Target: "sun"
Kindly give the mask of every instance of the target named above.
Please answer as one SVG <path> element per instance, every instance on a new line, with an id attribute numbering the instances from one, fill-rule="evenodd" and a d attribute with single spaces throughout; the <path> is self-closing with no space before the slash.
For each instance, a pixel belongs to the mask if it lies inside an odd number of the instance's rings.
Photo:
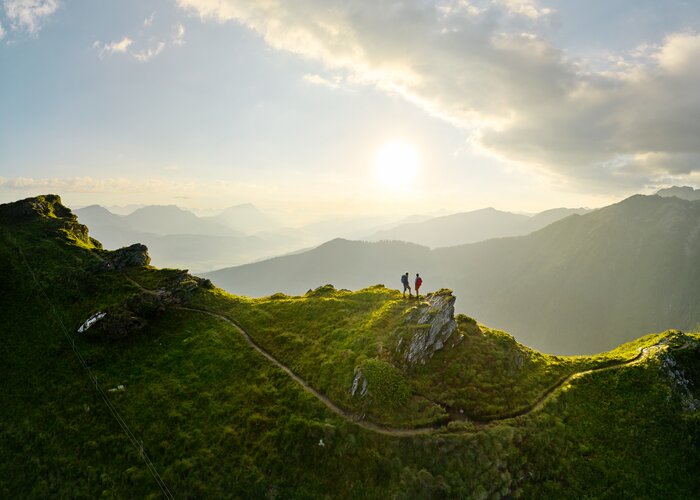
<path id="1" fill-rule="evenodd" d="M 415 148 L 409 143 L 398 141 L 394 141 L 385 144 L 378 150 L 374 158 L 374 162 L 375 172 L 378 178 L 385 186 L 395 189 L 404 189 L 410 186 L 415 180 L 417 176 L 420 161 L 419 156 Z"/>

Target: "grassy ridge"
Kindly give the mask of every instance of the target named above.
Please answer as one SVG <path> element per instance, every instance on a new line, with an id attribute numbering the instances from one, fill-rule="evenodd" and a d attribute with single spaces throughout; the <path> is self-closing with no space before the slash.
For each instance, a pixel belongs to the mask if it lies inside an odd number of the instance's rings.
<path id="1" fill-rule="evenodd" d="M 354 292 L 325 286 L 297 298 L 280 294 L 258 299 L 232 296 L 222 291 L 197 293 L 192 300 L 193 305 L 234 318 L 262 346 L 304 378 L 347 410 L 387 425 L 409 427 L 436 424 L 449 418 L 449 412 L 476 418 L 504 414 L 525 407 L 548 389 L 572 373 L 632 359 L 643 345 L 649 345 L 657 339 L 653 336 L 599 356 L 565 357 L 542 354 L 519 344 L 508 334 L 479 325 L 464 315 L 457 316 L 458 328 L 449 339 L 450 345 L 434 355 L 427 364 L 408 368 L 399 363 L 395 354 L 397 341 L 405 324 L 405 317 L 415 305 L 414 301 L 404 299 L 400 292 L 377 286 Z M 368 384 L 368 398 L 352 397 L 350 390 L 357 368 L 374 376 Z"/>
<path id="2" fill-rule="evenodd" d="M 110 399 L 130 425 L 176 497 L 299 498 L 338 496 L 353 498 L 498 498 L 502 497 L 553 498 L 609 497 L 692 498 L 700 491 L 698 476 L 700 434 L 698 413 L 684 408 L 686 395 L 670 377 L 661 357 L 653 356 L 636 365 L 575 379 L 539 412 L 485 426 L 456 421 L 436 433 L 400 438 L 381 435 L 361 428 L 335 414 L 251 348 L 231 325 L 207 315 L 180 310 L 175 305 L 150 318 L 144 328 L 114 339 L 96 333 L 74 339 L 100 384 L 109 391 Z M 56 202 L 44 199 L 51 209 L 19 218 L 14 207 L 0 206 L 0 299 L 2 347 L 0 363 L 0 497 L 138 498 L 159 496 L 159 490 L 134 449 L 105 408 L 60 331 L 63 323 L 73 336 L 78 324 L 97 310 L 119 308 L 143 292 L 129 278 L 149 288 L 172 287 L 182 273 L 139 266 L 122 271 L 99 271 L 102 259 L 110 258 Z M 225 314 L 244 326 L 257 341 L 338 404 L 376 421 L 408 426 L 439 421 L 456 409 L 478 416 L 525 405 L 565 374 L 631 358 L 640 348 L 667 339 L 676 368 L 691 380 L 699 380 L 700 351 L 688 335 L 666 334 L 650 336 L 601 356 L 583 358 L 551 357 L 514 343 L 512 337 L 458 317 L 461 342 L 438 352 L 426 365 L 408 369 L 393 358 L 392 337 L 410 303 L 395 292 L 377 287 L 351 293 L 325 288 L 301 297 L 276 296 L 253 300 L 201 288 L 177 293 L 183 304 Z M 371 402 L 348 396 L 355 368 L 360 367 L 368 374 Z M 35 272 L 40 285 L 34 285 L 27 262 Z"/>

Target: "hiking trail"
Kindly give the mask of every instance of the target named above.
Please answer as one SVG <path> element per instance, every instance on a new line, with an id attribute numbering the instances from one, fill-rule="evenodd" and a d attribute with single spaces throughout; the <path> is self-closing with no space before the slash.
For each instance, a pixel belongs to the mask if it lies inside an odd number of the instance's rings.
<path id="1" fill-rule="evenodd" d="M 314 388 L 305 380 L 276 358 L 268 351 L 255 342 L 249 334 L 237 323 L 224 315 L 203 309 L 180 306 L 176 309 L 205 314 L 225 322 L 234 327 L 251 347 L 287 374 L 306 391 L 318 399 L 331 411 L 342 418 L 368 430 L 381 434 L 401 437 L 422 435 L 447 429 L 447 424 L 432 426 L 401 429 L 382 426 L 366 420 L 361 420 L 355 415 L 339 407 L 326 396 Z M 482 426 L 495 422 L 526 415 L 538 411 L 557 395 L 568 384 L 574 380 L 596 372 L 603 372 L 637 364 L 647 358 L 650 354 L 665 347 L 658 344 L 641 349 L 634 358 L 600 368 L 595 368 L 570 374 L 545 391 L 535 402 L 521 409 L 502 414 L 463 420 Z M 456 419 L 452 421 L 460 421 Z"/>
<path id="2" fill-rule="evenodd" d="M 370 431 L 389 436 L 407 437 L 427 434 L 446 430 L 449 423 L 455 421 L 471 422 L 478 427 L 483 427 L 495 422 L 502 421 L 530 414 L 538 411 L 559 394 L 565 386 L 575 380 L 594 373 L 609 371 L 641 363 L 652 353 L 662 349 L 667 346 L 660 343 L 640 349 L 639 353 L 633 358 L 599 368 L 594 368 L 570 374 L 544 391 L 542 395 L 532 403 L 522 408 L 501 414 L 470 418 L 453 418 L 448 423 L 429 426 L 401 429 L 384 426 L 362 419 L 356 415 L 341 408 L 307 382 L 255 341 L 245 330 L 241 325 L 224 315 L 204 309 L 177 305 L 176 309 L 208 315 L 225 322 L 239 332 L 248 345 L 284 372 L 305 390 L 325 405 L 330 411 L 344 419 Z M 146 293 L 155 293 L 154 290 L 147 289 L 130 276 L 124 273 L 127 280 Z"/>

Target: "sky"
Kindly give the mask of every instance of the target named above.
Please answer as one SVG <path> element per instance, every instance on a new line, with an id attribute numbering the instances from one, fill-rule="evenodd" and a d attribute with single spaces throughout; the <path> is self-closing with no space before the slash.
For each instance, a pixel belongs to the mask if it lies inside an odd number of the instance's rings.
<path id="1" fill-rule="evenodd" d="M 531 213 L 556 206 L 603 206 L 635 193 L 648 193 L 673 184 L 700 186 L 700 28 L 700 2 L 679 0 L 463 0 L 417 1 L 263 0 L 0 0 L 0 203 L 48 192 L 60 194 L 68 205 L 176 204 L 187 208 L 214 209 L 248 202 L 310 219 L 339 213 L 422 213 L 471 210 L 488 206 Z"/>

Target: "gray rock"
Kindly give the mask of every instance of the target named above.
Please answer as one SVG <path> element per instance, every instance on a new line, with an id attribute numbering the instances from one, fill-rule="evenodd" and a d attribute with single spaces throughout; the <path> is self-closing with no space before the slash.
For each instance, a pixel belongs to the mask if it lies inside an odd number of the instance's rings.
<path id="1" fill-rule="evenodd" d="M 693 385 L 693 381 L 687 378 L 685 371 L 678 365 L 677 361 L 673 358 L 671 353 L 667 352 L 661 359 L 661 364 L 660 369 L 665 373 L 668 378 L 671 389 L 679 396 L 682 409 L 687 412 L 696 412 L 700 407 L 700 400 L 694 397 L 691 387 Z"/>
<path id="2" fill-rule="evenodd" d="M 363 398 L 367 395 L 368 386 L 368 382 L 360 368 L 358 368 L 355 374 L 351 388 L 350 392 L 353 397 L 356 395 L 358 388 L 361 387 L 359 396 Z"/>
<path id="3" fill-rule="evenodd" d="M 457 324 L 454 317 L 454 306 L 455 298 L 448 289 L 426 295 L 423 301 L 416 306 L 406 315 L 404 327 L 410 327 L 404 330 L 410 332 L 410 338 L 401 337 L 397 345 L 397 350 L 410 365 L 423 364 L 437 351 L 442 349 L 456 328 Z"/>
<path id="4" fill-rule="evenodd" d="M 134 267 L 143 267 L 149 265 L 151 260 L 146 246 L 142 244 L 137 243 L 127 247 L 121 248 L 111 253 L 110 257 L 102 263 L 102 268 L 108 270 L 115 269 L 117 270 Z"/>

